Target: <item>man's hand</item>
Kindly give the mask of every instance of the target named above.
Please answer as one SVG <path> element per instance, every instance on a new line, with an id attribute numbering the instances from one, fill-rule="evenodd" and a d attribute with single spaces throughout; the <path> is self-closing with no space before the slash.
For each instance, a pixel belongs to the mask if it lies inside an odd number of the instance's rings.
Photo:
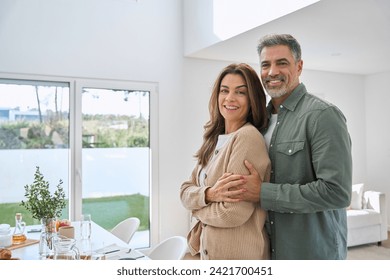
<path id="1" fill-rule="evenodd" d="M 260 200 L 261 187 L 262 181 L 258 173 L 251 163 L 245 159 L 244 163 L 247 168 L 248 169 L 250 174 L 248 175 L 243 175 L 243 177 L 246 182 L 244 186 L 243 187 L 245 191 L 241 193 L 242 194 L 238 197 L 242 200 L 250 202 L 259 202 Z"/>
<path id="2" fill-rule="evenodd" d="M 242 175 L 236 175 L 229 173 L 224 173 L 218 180 L 215 185 L 207 189 L 205 193 L 205 197 L 206 203 L 215 202 L 237 202 L 242 200 L 240 197 L 241 194 L 247 190 L 241 187 L 245 182 Z"/>
<path id="3" fill-rule="evenodd" d="M 237 175 L 229 173 L 225 173 L 222 177 L 220 177 L 214 186 L 206 190 L 206 203 L 215 202 L 236 202 L 241 201 L 256 202 L 260 202 L 260 193 L 262 181 L 258 173 L 251 163 L 245 160 L 245 164 L 250 174 L 248 175 Z"/>

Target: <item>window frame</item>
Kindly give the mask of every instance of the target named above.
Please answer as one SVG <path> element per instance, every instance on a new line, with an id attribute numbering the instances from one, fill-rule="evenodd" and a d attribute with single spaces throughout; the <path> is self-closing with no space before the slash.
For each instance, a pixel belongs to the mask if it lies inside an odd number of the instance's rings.
<path id="1" fill-rule="evenodd" d="M 69 211 L 68 215 L 71 220 L 78 220 L 82 213 L 82 88 L 94 87 L 105 89 L 127 89 L 145 91 L 150 92 L 149 99 L 150 125 L 149 123 L 150 145 L 150 156 L 149 161 L 150 167 L 149 180 L 150 206 L 149 204 L 150 244 L 154 244 L 159 240 L 158 235 L 159 230 L 158 207 L 158 177 L 158 154 L 158 83 L 152 82 L 141 82 L 122 80 L 99 79 L 40 75 L 26 74 L 6 73 L 0 72 L 0 78 L 5 79 L 26 80 L 48 82 L 63 82 L 69 84 L 69 154 L 69 165 L 68 170 L 69 178 L 69 191 L 68 195 L 69 203 Z"/>

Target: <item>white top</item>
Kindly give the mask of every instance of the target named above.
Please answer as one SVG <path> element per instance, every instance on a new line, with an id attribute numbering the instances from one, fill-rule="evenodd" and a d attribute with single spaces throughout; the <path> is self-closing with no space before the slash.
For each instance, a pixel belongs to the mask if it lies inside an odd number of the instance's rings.
<path id="1" fill-rule="evenodd" d="M 269 150 L 269 147 L 272 135 L 276 125 L 277 121 L 278 114 L 272 114 L 271 117 L 268 130 L 267 131 L 264 136 L 264 137 L 266 144 L 267 150 Z"/>
<path id="2" fill-rule="evenodd" d="M 205 186 L 204 180 L 205 182 L 205 176 L 207 168 L 213 161 L 221 148 L 227 143 L 228 143 L 232 135 L 232 133 L 228 134 L 223 134 L 218 136 L 218 141 L 212 157 L 207 165 L 203 168 L 202 169 L 199 174 L 199 182 L 202 188 L 203 187 Z"/>

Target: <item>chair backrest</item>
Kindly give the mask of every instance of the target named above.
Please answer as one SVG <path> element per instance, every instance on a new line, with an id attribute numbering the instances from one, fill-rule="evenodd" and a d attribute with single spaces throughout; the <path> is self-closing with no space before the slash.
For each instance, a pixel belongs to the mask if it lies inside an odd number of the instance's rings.
<path id="1" fill-rule="evenodd" d="M 115 226 L 111 231 L 112 235 L 113 234 L 122 240 L 127 243 L 129 243 L 134 234 L 137 230 L 140 224 L 140 220 L 136 217 L 131 217 L 122 221 Z"/>
<path id="2" fill-rule="evenodd" d="M 182 260 L 187 250 L 187 239 L 181 236 L 174 236 L 169 238 L 168 238 L 158 244 L 148 253 L 148 257 L 153 260 Z"/>

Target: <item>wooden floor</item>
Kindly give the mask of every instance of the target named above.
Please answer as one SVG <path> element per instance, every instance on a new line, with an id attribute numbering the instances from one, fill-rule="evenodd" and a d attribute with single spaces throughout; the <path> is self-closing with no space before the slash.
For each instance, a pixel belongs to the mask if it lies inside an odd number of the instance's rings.
<path id="1" fill-rule="evenodd" d="M 382 241 L 381 246 L 388 248 L 390 248 L 390 232 L 388 232 L 388 239 L 384 241 Z"/>

